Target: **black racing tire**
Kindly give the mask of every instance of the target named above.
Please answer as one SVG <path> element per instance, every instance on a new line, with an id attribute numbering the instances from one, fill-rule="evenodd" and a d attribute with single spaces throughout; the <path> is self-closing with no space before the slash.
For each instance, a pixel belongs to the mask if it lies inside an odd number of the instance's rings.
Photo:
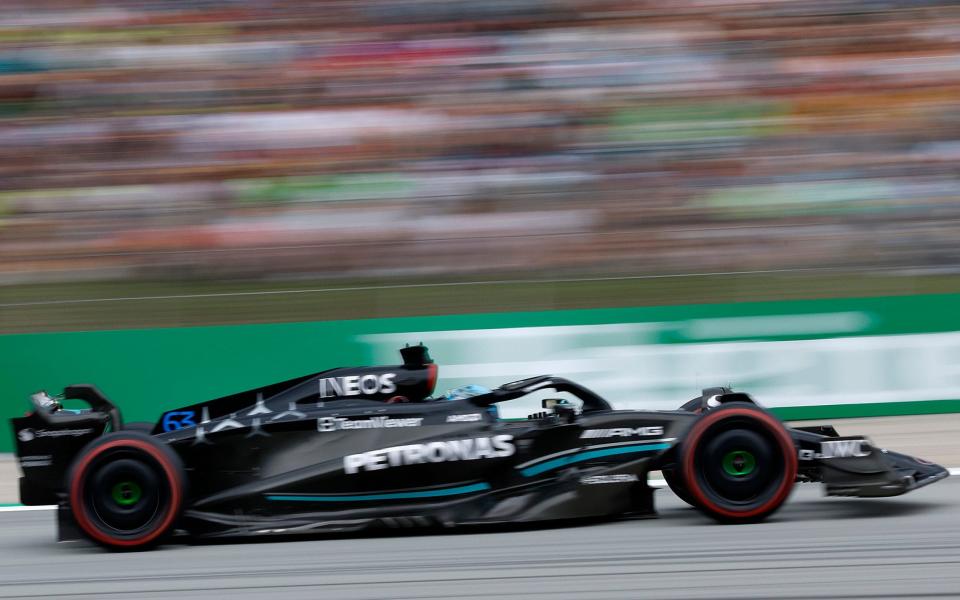
<path id="1" fill-rule="evenodd" d="M 663 469 L 661 473 L 670 490 L 680 499 L 684 502 L 693 507 L 697 506 L 694 499 L 684 485 L 683 480 L 673 469 L 669 470 Z"/>
<path id="2" fill-rule="evenodd" d="M 134 431 L 122 431 L 108 434 L 94 440 L 81 451 L 72 465 L 67 479 L 71 512 L 81 532 L 92 541 L 112 550 L 139 550 L 149 548 L 163 541 L 172 531 L 184 507 L 187 482 L 182 461 L 172 449 L 145 433 Z"/>
<path id="3" fill-rule="evenodd" d="M 778 419 L 755 405 L 735 402 L 707 412 L 694 423 L 683 442 L 679 464 L 683 484 L 697 508 L 720 522 L 733 523 L 757 522 L 771 515 L 786 501 L 795 483 L 798 466 L 797 450 L 790 433 Z"/>

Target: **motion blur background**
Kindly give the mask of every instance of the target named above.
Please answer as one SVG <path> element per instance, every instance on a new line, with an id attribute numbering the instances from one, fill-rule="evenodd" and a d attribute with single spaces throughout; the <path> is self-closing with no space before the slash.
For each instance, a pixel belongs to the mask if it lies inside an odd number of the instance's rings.
<path id="1" fill-rule="evenodd" d="M 439 390 L 470 383 L 492 386 L 545 372 L 571 377 L 624 408 L 674 409 L 711 384 L 747 391 L 785 420 L 852 418 L 837 424 L 842 433 L 870 435 L 879 444 L 955 467 L 960 459 L 960 2 L 937 0 L 0 0 L 0 418 L 0 505 L 19 502 L 14 438 L 4 419 L 27 410 L 30 392 L 93 382 L 133 421 L 156 420 L 160 412 L 335 366 L 396 363 L 399 345 L 423 340 L 441 365 Z M 182 556 L 112 555 L 107 580 L 102 556 L 52 548 L 52 514 L 6 515 L 0 536 L 0 595 L 115 594 L 219 598 L 232 591 L 278 597 L 438 595 L 589 597 L 774 597 L 954 597 L 960 587 L 955 483 L 948 481 L 901 500 L 827 503 L 804 491 L 767 526 L 711 529 L 667 495 L 663 520 L 497 537 L 453 536 L 410 541 L 369 539 L 312 547 L 316 568 L 295 570 L 304 548 L 285 544 L 181 549 Z M 502 416 L 522 418 L 540 406 L 504 408 Z"/>
<path id="2" fill-rule="evenodd" d="M 3 0 L 0 17 L 0 332 L 331 319 L 418 314 L 956 291 L 960 252 L 960 6 L 939 0 L 484 0 Z"/>

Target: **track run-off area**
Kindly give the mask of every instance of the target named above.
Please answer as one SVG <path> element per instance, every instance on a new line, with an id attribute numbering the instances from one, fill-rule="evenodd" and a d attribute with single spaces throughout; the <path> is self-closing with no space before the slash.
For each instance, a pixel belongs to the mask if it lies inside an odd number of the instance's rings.
<path id="1" fill-rule="evenodd" d="M 798 485 L 789 502 L 767 522 L 750 525 L 718 525 L 687 506 L 666 489 L 656 491 L 658 518 L 492 532 L 411 533 L 266 542 L 205 544 L 173 543 L 149 552 L 110 553 L 85 542 L 56 543 L 54 511 L 46 510 L 0 512 L 0 598 L 314 598 L 387 599 L 425 598 L 624 599 L 649 598 L 863 598 L 952 597 L 960 596 L 960 477 L 954 477 L 903 496 L 885 499 L 824 498 L 818 485 Z"/>

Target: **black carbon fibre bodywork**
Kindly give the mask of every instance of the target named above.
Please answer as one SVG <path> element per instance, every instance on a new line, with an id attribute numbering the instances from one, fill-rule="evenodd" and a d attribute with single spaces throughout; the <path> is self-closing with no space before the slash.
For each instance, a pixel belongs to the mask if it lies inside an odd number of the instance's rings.
<path id="1" fill-rule="evenodd" d="M 360 530 L 371 527 L 453 526 L 512 523 L 653 514 L 653 491 L 646 482 L 649 471 L 677 468 L 677 456 L 687 430 L 705 413 L 728 402 L 752 402 L 747 395 L 713 387 L 676 411 L 616 410 L 594 392 L 561 377 L 541 376 L 507 384 L 489 393 L 453 401 L 430 399 L 438 373 L 424 347 L 404 348 L 404 365 L 329 370 L 163 413 L 150 434 L 174 450 L 186 465 L 190 494 L 178 529 L 197 537 L 259 536 Z M 75 453 L 109 429 L 124 429 L 119 411 L 89 385 L 67 389 L 65 395 L 90 399 L 91 411 L 71 414 L 58 408 L 55 399 L 37 396 L 33 414 L 13 420 L 18 454 L 26 476 L 20 481 L 23 504 L 59 503 L 61 538 L 72 534 L 64 478 Z M 945 468 L 874 447 L 864 438 L 840 438 L 832 428 L 790 430 L 800 458 L 799 481 L 823 481 L 829 494 L 870 496 L 897 495 L 947 476 Z M 568 393 L 580 400 L 580 408 L 560 404 L 523 420 L 508 421 L 497 417 L 498 404 L 545 389 Z"/>

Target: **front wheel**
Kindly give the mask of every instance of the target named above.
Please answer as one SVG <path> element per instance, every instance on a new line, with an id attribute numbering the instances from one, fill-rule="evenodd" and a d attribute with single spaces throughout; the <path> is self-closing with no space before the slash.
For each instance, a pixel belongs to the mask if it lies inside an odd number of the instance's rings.
<path id="1" fill-rule="evenodd" d="M 788 497 L 796 479 L 798 464 L 796 448 L 788 431 L 776 418 L 754 405 L 743 403 L 731 403 L 707 413 L 694 424 L 683 443 L 680 463 L 684 487 L 698 508 L 719 521 L 736 523 L 760 521 L 776 511 Z"/>
<path id="2" fill-rule="evenodd" d="M 70 509 L 81 531 L 94 542 L 114 550 L 130 550 L 147 548 L 157 543 L 170 533 L 183 507 L 186 483 L 183 466 L 179 458 L 170 448 L 144 433 L 123 431 L 103 436 L 93 441 L 80 452 L 68 476 Z"/>
<path id="3" fill-rule="evenodd" d="M 670 490 L 681 500 L 691 506 L 696 507 L 696 503 L 683 482 L 683 478 L 677 474 L 673 469 L 663 469 L 661 473 Z"/>

